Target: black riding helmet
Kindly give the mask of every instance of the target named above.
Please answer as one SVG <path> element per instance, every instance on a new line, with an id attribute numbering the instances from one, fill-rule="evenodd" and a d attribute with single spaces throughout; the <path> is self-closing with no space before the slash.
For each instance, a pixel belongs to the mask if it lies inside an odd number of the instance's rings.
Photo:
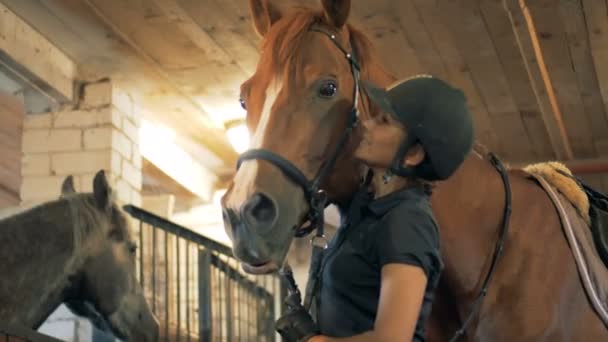
<path id="1" fill-rule="evenodd" d="M 385 90 L 368 83 L 364 83 L 365 90 L 372 102 L 382 110 L 391 114 L 407 128 L 407 137 L 400 147 L 389 171 L 394 174 L 401 176 L 414 176 L 431 181 L 443 180 L 451 176 L 464 160 L 472 148 L 474 137 L 473 119 L 467 107 L 466 98 L 463 92 L 452 87 L 442 80 L 426 75 L 422 75 L 399 82 Z M 414 168 L 406 168 L 402 167 L 402 161 L 408 149 L 416 143 L 420 143 L 426 152 L 426 157 L 423 162 Z"/>

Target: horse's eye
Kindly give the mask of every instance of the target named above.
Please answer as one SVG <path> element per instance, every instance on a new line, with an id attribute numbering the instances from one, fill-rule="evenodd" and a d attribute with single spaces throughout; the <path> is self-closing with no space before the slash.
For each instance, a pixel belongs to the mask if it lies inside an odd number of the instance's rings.
<path id="1" fill-rule="evenodd" d="M 319 91 L 319 95 L 323 97 L 333 97 L 337 92 L 337 87 L 336 83 L 332 81 L 327 81 L 329 82 L 325 82 L 320 88 Z"/>
<path id="2" fill-rule="evenodd" d="M 246 103 L 244 99 L 242 98 L 239 99 L 239 100 L 241 107 L 245 110 L 247 110 L 246 105 Z"/>
<path id="3" fill-rule="evenodd" d="M 132 245 L 129 247 L 129 251 L 131 254 L 135 254 L 137 250 L 137 246 L 136 245 Z"/>

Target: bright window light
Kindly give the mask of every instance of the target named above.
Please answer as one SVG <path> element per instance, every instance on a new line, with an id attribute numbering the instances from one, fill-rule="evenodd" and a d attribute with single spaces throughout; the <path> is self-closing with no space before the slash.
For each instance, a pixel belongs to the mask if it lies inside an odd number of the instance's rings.
<path id="1" fill-rule="evenodd" d="M 232 146 L 237 153 L 241 153 L 245 151 L 249 148 L 249 139 L 250 141 L 249 131 L 243 121 L 238 123 L 228 124 L 226 130 L 226 134 L 229 141 Z"/>

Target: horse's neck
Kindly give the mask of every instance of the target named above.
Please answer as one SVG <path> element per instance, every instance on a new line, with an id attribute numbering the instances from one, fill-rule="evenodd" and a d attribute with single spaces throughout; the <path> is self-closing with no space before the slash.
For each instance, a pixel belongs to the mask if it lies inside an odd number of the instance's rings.
<path id="1" fill-rule="evenodd" d="M 505 202 L 504 195 L 504 186 L 499 173 L 488 160 L 483 160 L 477 153 L 472 153 L 459 169 L 450 179 L 439 184 L 432 197 L 434 213 L 439 224 L 442 238 L 442 252 L 445 265 L 444 278 L 456 299 L 468 300 L 476 296 L 492 256 L 494 248 L 502 223 Z"/>
<path id="2" fill-rule="evenodd" d="M 64 292 L 69 284 L 69 277 L 75 268 L 73 254 L 74 250 L 73 218 L 68 201 L 62 200 L 46 204 L 0 221 L 0 273 L 4 279 L 0 282 L 0 321 L 14 322 L 34 327 L 42 322 L 63 300 Z"/>

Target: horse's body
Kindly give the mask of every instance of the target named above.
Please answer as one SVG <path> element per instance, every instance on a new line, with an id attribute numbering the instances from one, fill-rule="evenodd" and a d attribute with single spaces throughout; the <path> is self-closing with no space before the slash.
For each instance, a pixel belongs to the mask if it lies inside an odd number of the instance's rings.
<path id="1" fill-rule="evenodd" d="M 36 329 L 61 303 L 66 302 L 70 308 L 83 310 L 79 313 L 93 314 L 84 303 L 90 303 L 118 336 L 137 341 L 153 341 L 157 337 L 158 325 L 145 300 L 135 276 L 134 249 L 125 217 L 109 197 L 111 191 L 106 182 L 102 172 L 96 176 L 93 194 L 74 194 L 70 177 L 64 184 L 64 193 L 60 199 L 43 204 L 0 220 L 0 273 L 2 277 L 0 284 L 0 321 Z"/>
<path id="2" fill-rule="evenodd" d="M 264 38 L 261 59 L 255 75 L 243 85 L 250 129 L 255 132 L 251 147 L 270 151 L 289 161 L 309 179 L 314 179 L 323 161 L 328 160 L 345 128 L 345 117 L 353 100 L 353 77 L 344 54 L 316 29 L 330 32 L 347 52 L 354 50 L 361 66 L 361 79 L 385 87 L 391 80 L 367 48 L 361 35 L 345 24 L 351 1 L 322 1 L 324 12 L 318 13 L 302 11 L 300 15 L 284 16 L 266 1 L 250 0 L 255 28 Z M 472 341 L 608 341 L 608 331 L 593 310 L 584 292 L 555 208 L 543 189 L 521 171 L 508 171 L 512 196 L 512 214 L 504 252 L 499 262 L 482 305 L 462 340 Z M 446 267 L 436 297 L 428 328 L 429 341 L 448 341 L 466 318 L 487 274 L 503 222 L 505 203 L 505 188 L 500 175 L 491 163 L 475 151 L 449 180 L 437 184 L 432 197 L 432 205 L 440 227 L 442 252 Z M 293 229 L 300 226 L 312 208 L 303 186 L 289 177 L 283 162 L 259 157 L 243 162 L 222 202 L 227 233 L 233 239 L 235 254 L 252 274 L 271 272 L 281 265 L 293 237 Z M 352 150 L 357 138 L 355 133 L 342 150 L 333 172 L 321 181 L 331 200 L 338 204 L 356 191 L 364 167 L 354 159 Z M 361 93 L 359 111 L 361 116 L 375 116 L 375 110 Z M 328 78 L 339 91 L 330 97 L 326 87 Z M 291 39 L 299 43 L 285 43 Z M 287 58 L 290 53 L 298 57 Z"/>

